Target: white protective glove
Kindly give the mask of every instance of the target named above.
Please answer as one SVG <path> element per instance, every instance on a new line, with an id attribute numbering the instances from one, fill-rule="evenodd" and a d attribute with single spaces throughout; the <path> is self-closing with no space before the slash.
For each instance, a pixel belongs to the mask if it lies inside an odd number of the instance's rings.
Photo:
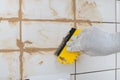
<path id="1" fill-rule="evenodd" d="M 120 33 L 111 33 L 105 32 L 96 27 L 91 27 L 89 28 L 88 28 L 82 31 L 78 36 L 74 36 L 72 37 L 72 41 L 67 43 L 68 48 L 67 49 L 68 51 L 73 52 L 79 51 L 86 54 L 93 56 L 102 56 L 109 55 L 115 53 L 120 52 Z"/>

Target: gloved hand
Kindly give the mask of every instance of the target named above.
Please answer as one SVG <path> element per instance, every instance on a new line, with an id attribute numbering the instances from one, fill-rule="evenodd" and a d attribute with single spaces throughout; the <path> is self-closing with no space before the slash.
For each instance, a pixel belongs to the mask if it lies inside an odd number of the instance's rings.
<path id="1" fill-rule="evenodd" d="M 102 56 L 112 54 L 118 52 L 120 52 L 120 33 L 111 33 L 105 32 L 96 27 L 91 27 L 89 28 L 88 28 L 82 31 L 78 36 L 74 36 L 72 37 L 72 41 L 67 43 L 68 48 L 66 49 L 71 52 L 79 51 L 86 54 L 93 56 Z"/>

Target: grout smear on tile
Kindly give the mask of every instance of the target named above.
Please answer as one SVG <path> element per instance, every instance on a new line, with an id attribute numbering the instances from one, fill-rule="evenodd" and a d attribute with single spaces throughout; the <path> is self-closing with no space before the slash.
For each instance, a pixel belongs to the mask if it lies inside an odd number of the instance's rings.
<path id="1" fill-rule="evenodd" d="M 97 7 L 97 5 L 94 1 L 88 0 L 90 1 L 86 0 L 79 0 L 77 4 L 81 5 L 76 9 L 78 10 L 77 17 L 81 19 L 85 19 L 93 21 L 98 21 L 102 22 L 102 17 Z"/>
<path id="2" fill-rule="evenodd" d="M 25 44 L 32 44 L 32 42 L 28 40 L 23 43 Z"/>
<path id="3" fill-rule="evenodd" d="M 58 14 L 54 8 L 52 8 L 51 4 L 52 6 L 51 2 L 53 1 L 50 0 L 49 3 L 49 7 L 51 11 L 51 13 L 55 16 L 59 15 Z"/>
<path id="4" fill-rule="evenodd" d="M 24 45 L 25 44 L 18 39 L 16 39 L 16 45 L 20 48 L 22 48 Z"/>
<path id="5" fill-rule="evenodd" d="M 14 50 L 8 49 L 2 49 L 1 48 L 0 53 L 6 52 L 4 53 L 14 52 L 18 52 L 20 50 L 18 49 L 12 49 Z"/>
<path id="6" fill-rule="evenodd" d="M 56 48 L 43 48 L 31 47 L 25 47 L 24 51 L 29 53 L 32 54 L 39 52 L 38 53 L 45 51 L 44 52 L 54 51 L 58 49 Z"/>
<path id="7" fill-rule="evenodd" d="M 19 20 L 20 19 L 16 17 L 14 18 L 10 18 L 8 21 L 11 26 L 14 25 L 16 25 Z"/>
<path id="8" fill-rule="evenodd" d="M 18 77 L 18 73 L 15 71 L 19 69 L 16 67 L 14 66 L 19 64 L 14 64 L 17 63 L 17 62 L 16 58 L 17 60 L 16 55 L 18 57 L 19 54 L 15 54 L 17 53 L 13 54 L 15 53 L 9 55 L 7 54 L 2 54 L 2 57 L 5 58 L 6 63 L 7 61 L 9 73 L 8 80 L 12 80 L 19 79 Z M 15 63 L 13 63 L 14 61 Z"/>
<path id="9" fill-rule="evenodd" d="M 13 18 L 9 18 L 8 22 L 13 23 L 11 22 L 15 23 L 13 22 L 18 22 L 19 20 L 19 18 L 15 17 Z"/>
<path id="10" fill-rule="evenodd" d="M 38 64 L 42 65 L 44 62 L 45 61 L 40 61 Z"/>

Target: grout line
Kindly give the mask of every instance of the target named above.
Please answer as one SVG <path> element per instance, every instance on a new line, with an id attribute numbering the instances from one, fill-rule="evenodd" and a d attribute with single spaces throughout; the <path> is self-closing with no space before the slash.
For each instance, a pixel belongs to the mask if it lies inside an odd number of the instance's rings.
<path id="1" fill-rule="evenodd" d="M 31 52 L 44 51 L 48 51 L 46 52 L 51 51 L 55 51 L 59 48 L 43 48 L 31 47 L 26 47 L 22 50 L 25 52 L 29 52 L 27 53 Z M 20 49 L 0 49 L 0 52 L 8 52 L 6 53 L 13 52 L 20 51 Z M 21 44 L 23 44 L 22 42 Z"/>
<path id="2" fill-rule="evenodd" d="M 120 70 L 120 68 L 115 68 L 113 69 L 109 69 L 101 70 L 91 71 L 78 73 L 74 74 L 75 73 L 71 74 L 69 75 L 78 75 L 85 74 L 94 73 L 103 72 L 116 70 Z"/>
<path id="3" fill-rule="evenodd" d="M 75 60 L 75 72 L 74 79 L 76 80 L 76 76 L 77 70 L 77 64 Z"/>
<path id="4" fill-rule="evenodd" d="M 104 22 L 97 21 L 83 20 L 75 19 L 77 20 L 69 19 L 57 19 L 51 20 L 53 19 L 22 19 L 15 17 L 11 18 L 0 18 L 0 21 L 6 21 L 13 22 L 17 22 L 21 20 L 22 21 L 27 21 L 40 22 L 74 22 L 75 23 L 74 27 L 75 25 L 76 27 L 76 23 L 90 23 L 88 24 L 95 23 L 103 23 L 116 24 L 114 23 L 120 24 L 120 22 L 115 21 L 117 22 L 110 22 L 102 21 Z"/>
<path id="5" fill-rule="evenodd" d="M 3 54 L 3 52 L 7 53 L 12 52 L 17 52 L 21 50 L 17 49 L 0 49 L 0 54 L 2 52 Z"/>
<path id="6" fill-rule="evenodd" d="M 21 46 L 19 46 L 20 50 L 20 54 L 19 58 L 20 62 L 20 80 L 23 80 L 23 49 L 22 36 L 22 0 L 19 0 L 19 13 L 18 11 L 19 20 L 20 24 L 19 22 L 20 32 L 20 41 L 19 45 Z"/>
<path id="7" fill-rule="evenodd" d="M 59 47 L 55 48 L 43 48 L 31 47 L 26 47 L 22 50 L 25 52 L 32 51 L 34 52 L 39 51 L 56 51 L 58 48 Z M 20 49 L 0 49 L 0 52 L 9 52 L 20 51 Z M 23 44 L 22 42 L 21 44 Z"/>
<path id="8" fill-rule="evenodd" d="M 52 19 L 54 20 L 50 19 L 22 19 L 22 21 L 31 21 L 44 22 L 48 22 L 46 21 L 51 22 L 74 22 L 74 20 L 72 19 Z"/>
<path id="9" fill-rule="evenodd" d="M 93 71 L 87 72 L 85 72 L 73 74 L 70 75 L 79 75 L 84 74 L 95 73 L 108 71 L 112 71 L 116 69 L 106 69 L 104 70 Z M 119 69 L 120 69 L 120 68 L 119 67 Z"/>
<path id="10" fill-rule="evenodd" d="M 77 28 L 76 23 L 76 0 L 73 0 L 73 9 L 74 21 L 74 27 Z"/>
<path id="11" fill-rule="evenodd" d="M 115 80 L 117 80 L 117 52 L 115 55 Z M 115 22 L 117 22 L 117 0 L 115 0 Z M 115 32 L 117 32 L 117 23 L 115 23 Z"/>
<path id="12" fill-rule="evenodd" d="M 80 20 L 75 18 L 75 20 L 69 19 L 57 19 L 53 20 L 49 19 L 22 19 L 22 21 L 31 21 L 44 22 L 74 22 L 75 23 L 74 27 L 75 26 L 77 25 L 75 24 L 80 22 L 81 23 L 90 23 L 88 24 L 93 23 L 112 23 L 110 24 L 116 23 L 120 24 L 120 22 L 110 22 L 102 21 L 104 22 L 96 21 L 84 20 Z M 76 15 L 75 14 L 75 16 L 76 16 Z"/>
<path id="13" fill-rule="evenodd" d="M 73 9 L 72 7 L 73 11 L 74 21 L 74 27 L 77 28 L 76 21 L 76 0 L 71 1 L 73 2 Z M 76 60 L 75 62 L 75 73 L 76 75 Z M 74 76 L 74 80 L 76 80 L 76 76 L 75 74 Z"/>

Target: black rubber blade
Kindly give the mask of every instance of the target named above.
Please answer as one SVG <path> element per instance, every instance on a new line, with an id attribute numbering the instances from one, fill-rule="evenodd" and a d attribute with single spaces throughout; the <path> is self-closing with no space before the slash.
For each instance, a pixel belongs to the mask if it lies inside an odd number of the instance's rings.
<path id="1" fill-rule="evenodd" d="M 61 44 L 55 53 L 56 56 L 60 56 L 59 55 L 63 49 L 66 45 L 66 43 L 67 43 L 74 33 L 76 29 L 75 28 L 71 28 L 71 29 L 68 34 L 63 40 Z"/>

